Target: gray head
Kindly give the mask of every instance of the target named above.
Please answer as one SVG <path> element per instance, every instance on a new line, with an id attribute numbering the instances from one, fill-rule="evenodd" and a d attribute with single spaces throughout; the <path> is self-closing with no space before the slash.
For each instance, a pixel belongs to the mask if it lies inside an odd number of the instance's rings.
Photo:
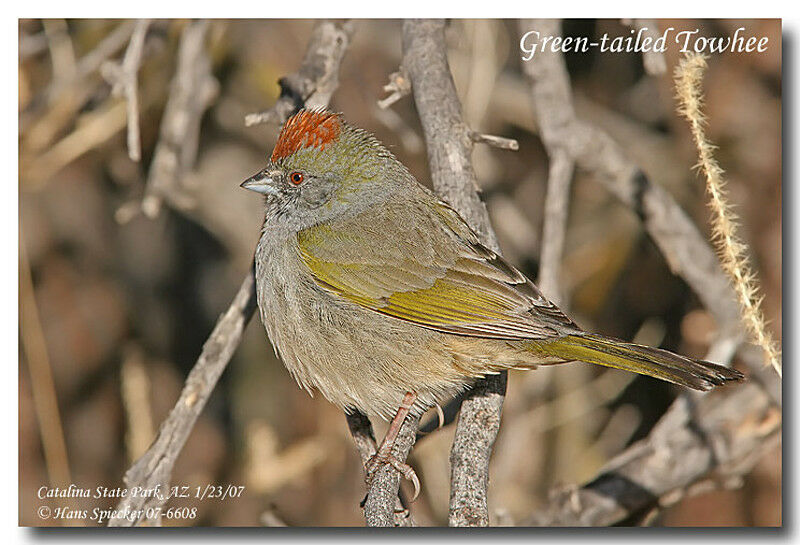
<path id="1" fill-rule="evenodd" d="M 266 195 L 266 222 L 279 222 L 297 231 L 321 222 L 356 213 L 387 199 L 398 192 L 418 185 L 405 167 L 375 138 L 367 132 L 346 123 L 341 115 L 323 110 L 302 110 L 285 122 L 269 162 L 266 167 L 244 182 L 240 186 Z"/>

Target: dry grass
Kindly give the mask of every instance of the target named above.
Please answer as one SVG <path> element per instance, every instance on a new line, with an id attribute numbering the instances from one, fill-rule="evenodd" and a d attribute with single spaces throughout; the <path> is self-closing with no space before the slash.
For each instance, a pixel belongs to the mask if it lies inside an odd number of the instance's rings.
<path id="1" fill-rule="evenodd" d="M 707 67 L 706 57 L 700 55 L 689 55 L 682 60 L 676 69 L 674 76 L 680 112 L 689 121 L 691 130 L 699 155 L 698 166 L 705 175 L 707 191 L 710 197 L 709 206 L 712 211 L 712 232 L 715 245 L 723 267 L 733 283 L 742 309 L 742 318 L 757 344 L 763 348 L 766 360 L 782 376 L 782 368 L 780 351 L 767 328 L 761 307 L 763 297 L 759 295 L 759 289 L 756 277 L 749 264 L 748 249 L 739 236 L 737 219 L 728 200 L 723 176 L 724 172 L 715 159 L 713 153 L 715 146 L 709 142 L 705 132 L 706 119 L 702 109 L 703 103 L 702 84 L 704 72 Z"/>

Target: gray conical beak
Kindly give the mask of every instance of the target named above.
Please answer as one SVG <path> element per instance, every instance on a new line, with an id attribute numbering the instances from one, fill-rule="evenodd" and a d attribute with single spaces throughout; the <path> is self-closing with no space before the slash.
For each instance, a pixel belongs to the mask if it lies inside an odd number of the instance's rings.
<path id="1" fill-rule="evenodd" d="M 275 195 L 279 193 L 279 189 L 276 187 L 274 179 L 268 172 L 260 171 L 260 172 L 244 181 L 240 186 L 241 187 L 265 195 Z"/>

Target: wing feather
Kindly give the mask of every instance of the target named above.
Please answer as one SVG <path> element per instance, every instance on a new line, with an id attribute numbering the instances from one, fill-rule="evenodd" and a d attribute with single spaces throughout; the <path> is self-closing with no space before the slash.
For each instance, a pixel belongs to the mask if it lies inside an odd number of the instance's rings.
<path id="1" fill-rule="evenodd" d="M 480 244 L 477 237 L 455 211 L 445 204 L 419 202 L 416 207 L 390 203 L 344 220 L 306 229 L 298 234 L 299 255 L 316 282 L 326 290 L 373 311 L 446 333 L 509 340 L 543 339 L 579 331 L 578 327 L 555 306 L 545 298 L 532 282 L 493 251 Z M 393 227 L 389 237 L 376 226 L 394 224 L 391 218 L 407 217 L 402 226 Z"/>

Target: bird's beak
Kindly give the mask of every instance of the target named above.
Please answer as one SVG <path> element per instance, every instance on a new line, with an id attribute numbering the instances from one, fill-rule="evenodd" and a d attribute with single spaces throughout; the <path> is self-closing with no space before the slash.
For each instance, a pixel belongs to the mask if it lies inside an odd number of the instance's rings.
<path id="1" fill-rule="evenodd" d="M 265 195 L 275 195 L 279 193 L 279 190 L 276 186 L 273 177 L 270 172 L 264 171 L 260 171 L 260 172 L 249 178 L 242 183 L 240 187 Z"/>

